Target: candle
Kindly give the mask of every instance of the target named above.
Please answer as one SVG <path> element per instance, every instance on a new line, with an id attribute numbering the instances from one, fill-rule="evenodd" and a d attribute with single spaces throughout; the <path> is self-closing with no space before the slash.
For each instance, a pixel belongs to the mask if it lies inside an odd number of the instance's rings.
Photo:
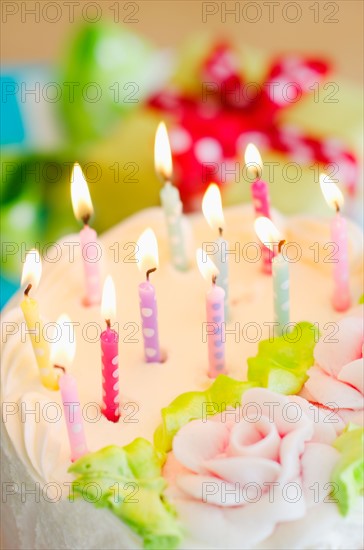
<path id="1" fill-rule="evenodd" d="M 226 372 L 225 365 L 225 345 L 222 339 L 222 327 L 224 323 L 224 306 L 225 294 L 224 289 L 216 285 L 218 270 L 214 263 L 206 254 L 202 249 L 197 249 L 196 258 L 199 269 L 204 279 L 212 281 L 212 287 L 207 291 L 206 298 L 206 310 L 208 357 L 208 377 L 213 378 Z"/>
<path id="2" fill-rule="evenodd" d="M 267 183 L 260 179 L 262 171 L 262 160 L 258 149 L 251 143 L 249 143 L 245 152 L 245 162 L 248 168 L 248 171 L 253 175 L 255 179 L 251 186 L 251 193 L 256 217 L 264 216 L 265 217 L 270 218 L 270 208 L 269 191 Z M 272 259 L 274 255 L 274 251 L 272 251 L 263 243 L 261 244 L 262 262 L 262 269 L 264 273 L 270 274 L 272 271 Z"/>
<path id="3" fill-rule="evenodd" d="M 225 314 L 225 319 L 228 320 L 229 316 L 229 301 L 228 262 L 227 258 L 228 242 L 222 237 L 225 224 L 222 206 L 220 190 L 216 184 L 212 183 L 207 189 L 204 195 L 202 203 L 202 209 L 204 216 L 211 228 L 219 232 L 219 236 L 215 243 L 217 250 L 212 256 L 212 258 L 216 266 L 219 273 L 219 285 L 225 292 L 224 308 Z"/>
<path id="4" fill-rule="evenodd" d="M 149 282 L 149 276 L 158 268 L 158 244 L 154 232 L 149 228 L 141 234 L 137 244 L 137 251 L 136 255 L 138 263 L 138 267 L 141 272 L 146 274 L 146 281 L 141 283 L 138 288 L 139 292 L 140 310 L 141 315 L 142 331 L 144 342 L 144 352 L 146 362 L 161 362 L 161 356 L 159 342 L 156 295 L 154 286 Z"/>
<path id="5" fill-rule="evenodd" d="M 337 246 L 337 252 L 333 266 L 333 276 L 334 286 L 332 298 L 332 302 L 334 309 L 341 312 L 347 310 L 351 304 L 349 281 L 348 239 L 346 219 L 343 218 L 340 213 L 340 208 L 342 208 L 344 200 L 342 193 L 336 184 L 325 174 L 320 174 L 320 185 L 327 203 L 337 212 L 331 222 L 331 239 Z"/>
<path id="6" fill-rule="evenodd" d="M 38 251 L 34 249 L 27 253 L 22 275 L 21 284 L 26 286 L 24 294 L 24 298 L 21 303 L 21 307 L 30 337 L 33 349 L 39 370 L 40 378 L 42 384 L 49 389 L 54 390 L 58 390 L 58 377 L 50 361 L 50 354 L 48 342 L 44 339 L 44 326 L 39 313 L 39 307 L 37 301 L 29 296 L 30 289 L 35 289 L 38 285 L 40 280 L 42 268 L 41 259 Z"/>
<path id="7" fill-rule="evenodd" d="M 71 189 L 72 205 L 76 219 L 82 220 L 84 226 L 80 233 L 80 239 L 84 270 L 85 280 L 85 304 L 88 305 L 100 304 L 101 294 L 100 272 L 99 257 L 99 248 L 96 231 L 89 227 L 88 222 L 93 213 L 93 207 L 88 187 L 80 165 L 76 163 L 73 170 L 71 181 Z"/>
<path id="8" fill-rule="evenodd" d="M 88 452 L 85 435 L 82 414 L 76 380 L 72 375 L 67 372 L 73 361 L 75 354 L 76 345 L 74 335 L 70 328 L 72 324 L 70 319 L 65 315 L 61 315 L 57 321 L 57 325 L 61 335 L 52 346 L 51 357 L 53 364 L 63 372 L 59 379 L 59 384 L 63 406 L 66 425 L 69 439 L 71 454 L 71 461 L 73 462 L 81 457 Z"/>
<path id="9" fill-rule="evenodd" d="M 187 250 L 183 228 L 182 208 L 183 208 L 178 189 L 171 183 L 172 175 L 172 159 L 167 130 L 165 125 L 162 121 L 158 127 L 155 140 L 155 165 L 156 173 L 164 183 L 164 185 L 160 193 L 160 197 L 166 220 L 170 252 L 171 259 L 174 266 L 179 270 L 183 271 L 188 269 L 188 259 Z"/>
<path id="10" fill-rule="evenodd" d="M 278 245 L 278 252 L 277 256 L 273 257 L 272 266 L 273 289 L 274 297 L 274 308 L 275 334 L 279 336 L 283 334 L 289 329 L 290 315 L 290 303 L 289 290 L 290 286 L 289 275 L 289 265 L 282 253 L 282 248 L 285 242 L 271 220 L 265 217 L 258 217 L 255 222 L 255 229 L 258 236 L 262 242 L 273 252 L 275 245 Z"/>
<path id="11" fill-rule="evenodd" d="M 101 307 L 102 315 L 106 322 L 106 330 L 102 332 L 100 339 L 101 343 L 102 357 L 103 404 L 102 412 L 107 419 L 113 422 L 117 422 L 120 416 L 119 409 L 119 379 L 118 356 L 118 343 L 119 337 L 117 332 L 111 328 L 111 321 L 115 316 L 115 307 L 116 301 L 114 284 L 110 275 L 105 280 L 102 297 L 102 305 Z"/>

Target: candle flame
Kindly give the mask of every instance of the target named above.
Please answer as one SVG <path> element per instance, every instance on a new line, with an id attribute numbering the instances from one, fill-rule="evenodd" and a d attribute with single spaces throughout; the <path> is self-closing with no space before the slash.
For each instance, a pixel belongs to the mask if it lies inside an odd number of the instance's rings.
<path id="1" fill-rule="evenodd" d="M 209 258 L 207 254 L 201 247 L 196 250 L 196 259 L 198 267 L 202 276 L 208 281 L 212 279 L 216 278 L 219 273 L 218 269 L 214 262 Z"/>
<path id="2" fill-rule="evenodd" d="M 110 321 L 115 317 L 116 313 L 116 297 L 115 286 L 112 278 L 109 274 L 105 280 L 103 288 L 101 308 L 101 312 L 104 319 Z"/>
<path id="3" fill-rule="evenodd" d="M 57 319 L 56 323 L 57 327 L 55 329 L 53 338 L 55 339 L 52 344 L 50 357 L 53 364 L 64 368 L 69 369 L 73 362 L 76 350 L 76 344 L 71 320 L 65 313 Z"/>
<path id="4" fill-rule="evenodd" d="M 281 235 L 279 231 L 272 221 L 268 217 L 261 216 L 256 219 L 254 225 L 255 231 L 258 237 L 264 245 L 272 251 L 274 251 L 274 247 L 279 244 L 279 242 L 283 240 Z"/>
<path id="5" fill-rule="evenodd" d="M 261 176 L 262 171 L 263 167 L 261 155 L 260 155 L 259 151 L 255 145 L 251 143 L 249 143 L 246 148 L 245 153 L 245 163 L 247 166 L 249 174 L 257 178 Z"/>
<path id="6" fill-rule="evenodd" d="M 329 206 L 335 210 L 339 210 L 343 206 L 344 202 L 344 198 L 342 193 L 338 186 L 334 182 L 330 177 L 323 173 L 320 176 L 320 184 L 322 192 Z"/>
<path id="7" fill-rule="evenodd" d="M 172 174 L 172 158 L 170 145 L 166 126 L 164 122 L 161 122 L 158 126 L 156 133 L 155 140 L 154 154 L 155 164 L 155 169 L 159 177 L 166 181 L 170 181 Z"/>
<path id="8" fill-rule="evenodd" d="M 93 213 L 93 207 L 91 198 L 88 186 L 84 175 L 81 166 L 77 163 L 75 163 L 72 174 L 71 181 L 71 196 L 73 209 L 76 219 L 83 220 L 88 220 Z"/>
<path id="9" fill-rule="evenodd" d="M 137 247 L 136 256 L 139 270 L 146 273 L 150 270 L 158 267 L 159 260 L 158 257 L 158 245 L 157 240 L 155 234 L 151 228 L 147 228 L 140 236 L 137 242 Z"/>
<path id="10" fill-rule="evenodd" d="M 21 285 L 31 285 L 33 289 L 36 289 L 39 283 L 41 277 L 42 269 L 42 265 L 40 255 L 37 249 L 31 249 L 26 255 L 25 262 L 23 268 L 21 281 Z"/>
<path id="11" fill-rule="evenodd" d="M 222 207 L 221 194 L 219 188 L 215 183 L 211 183 L 207 189 L 204 195 L 202 203 L 202 210 L 205 217 L 208 223 L 212 229 L 224 229 L 224 216 Z"/>

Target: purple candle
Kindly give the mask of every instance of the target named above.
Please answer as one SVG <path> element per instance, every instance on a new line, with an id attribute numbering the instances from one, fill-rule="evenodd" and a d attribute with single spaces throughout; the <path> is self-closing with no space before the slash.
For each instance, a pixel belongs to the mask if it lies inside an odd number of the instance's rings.
<path id="1" fill-rule="evenodd" d="M 149 275 L 157 269 L 158 263 L 158 244 L 154 232 L 149 227 L 140 237 L 138 241 L 137 251 L 138 266 L 141 272 L 146 273 L 146 281 L 141 283 L 138 287 L 141 317 L 142 331 L 144 343 L 144 353 L 146 362 L 161 362 L 161 356 L 159 342 L 156 293 L 154 287 L 149 280 Z"/>
<path id="2" fill-rule="evenodd" d="M 222 328 L 225 322 L 224 309 L 225 291 L 216 284 L 219 272 L 213 261 L 204 253 L 202 249 L 197 249 L 196 258 L 199 269 L 204 279 L 212 281 L 212 286 L 206 295 L 206 328 L 208 351 L 208 376 L 213 379 L 220 374 L 226 373 L 225 364 L 225 345 L 222 336 Z"/>
<path id="3" fill-rule="evenodd" d="M 97 236 L 96 231 L 90 228 L 88 224 L 89 220 L 93 213 L 93 207 L 88 187 L 80 165 L 76 163 L 73 170 L 71 181 L 71 191 L 72 203 L 75 217 L 83 222 L 84 226 L 80 233 L 81 250 L 83 261 L 85 281 L 85 305 L 94 305 L 100 303 L 101 295 L 100 262 L 100 247 L 97 241 Z"/>
<path id="4" fill-rule="evenodd" d="M 251 142 L 246 148 L 245 157 L 245 161 L 249 172 L 254 176 L 255 180 L 251 186 L 251 192 L 256 218 L 263 216 L 270 219 L 270 206 L 269 191 L 267 183 L 260 179 L 262 171 L 262 162 L 260 154 L 258 150 Z M 263 272 L 270 274 L 272 273 L 272 261 L 274 254 L 268 247 L 261 243 L 262 267 Z"/>
<path id="5" fill-rule="evenodd" d="M 100 339 L 102 354 L 102 379 L 103 397 L 102 414 L 109 420 L 113 422 L 117 422 L 120 416 L 119 407 L 119 389 L 118 346 L 119 336 L 117 332 L 111 328 L 111 321 L 115 316 L 115 307 L 116 301 L 114 284 L 111 276 L 108 276 L 105 281 L 102 298 L 102 314 L 106 322 L 106 330 L 102 332 Z"/>

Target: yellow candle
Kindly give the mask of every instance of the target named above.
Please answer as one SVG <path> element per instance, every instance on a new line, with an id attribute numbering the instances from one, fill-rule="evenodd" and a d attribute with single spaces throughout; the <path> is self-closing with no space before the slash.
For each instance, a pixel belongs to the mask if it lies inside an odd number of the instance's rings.
<path id="1" fill-rule="evenodd" d="M 27 254 L 23 270 L 22 283 L 27 285 L 24 294 L 24 298 L 20 305 L 23 312 L 24 317 L 28 330 L 35 356 L 38 365 L 42 384 L 49 389 L 56 390 L 59 388 L 58 383 L 58 374 L 52 365 L 50 359 L 50 351 L 48 343 L 44 338 L 43 323 L 39 314 L 39 307 L 37 301 L 29 297 L 29 293 L 30 289 L 37 286 L 39 282 L 41 273 L 41 261 L 38 251 L 32 250 Z"/>

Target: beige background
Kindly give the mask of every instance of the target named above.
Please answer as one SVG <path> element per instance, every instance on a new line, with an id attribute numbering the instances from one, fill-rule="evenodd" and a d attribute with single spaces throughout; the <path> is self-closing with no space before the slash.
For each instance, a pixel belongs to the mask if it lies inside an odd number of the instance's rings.
<path id="1" fill-rule="evenodd" d="M 134 2 L 99 0 L 98 5 L 102 18 L 113 18 L 118 5 L 119 19 L 135 31 L 142 33 L 159 46 L 179 45 L 190 33 L 212 32 L 217 35 L 228 36 L 252 46 L 275 52 L 293 50 L 326 54 L 334 60 L 339 73 L 359 83 L 363 82 L 363 0 L 337 0 L 332 2 L 324 0 L 302 0 L 297 2 L 264 0 L 252 2 L 248 0 L 223 2 L 217 1 L 204 2 L 200 0 L 143 0 Z M 3 62 L 46 61 L 55 61 L 60 54 L 67 35 L 76 25 L 70 21 L 69 13 L 70 7 L 63 1 L 52 2 L 45 0 L 39 1 L 40 21 L 35 21 L 35 16 L 26 13 L 26 9 L 34 9 L 35 1 L 2 2 L 2 23 L 1 54 Z M 80 16 L 88 0 L 72 1 L 75 19 Z M 227 15 L 224 23 L 223 18 L 224 4 L 227 9 L 239 9 L 234 15 Z M 293 19 L 298 11 L 294 4 L 299 6 L 302 15 L 297 22 L 289 22 L 284 19 Z M 255 18 L 257 3 L 261 9 L 261 20 L 256 22 L 248 21 Z M 215 10 L 216 14 L 207 16 L 207 21 L 203 23 L 203 10 Z M 56 18 L 54 3 L 58 4 L 59 21 L 53 23 L 46 20 Z M 85 16 L 92 18 L 96 15 L 95 9 L 89 6 Z M 135 23 L 127 22 L 127 18 L 139 20 Z M 274 8 L 274 15 L 272 23 L 269 16 Z M 13 15 L 5 15 L 10 11 L 18 11 Z"/>

